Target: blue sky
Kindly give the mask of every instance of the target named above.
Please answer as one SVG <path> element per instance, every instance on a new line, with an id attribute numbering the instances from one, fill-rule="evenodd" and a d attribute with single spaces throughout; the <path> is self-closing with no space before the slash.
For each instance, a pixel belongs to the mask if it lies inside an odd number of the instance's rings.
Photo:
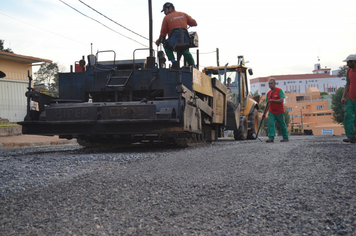
<path id="1" fill-rule="evenodd" d="M 274 0 L 254 0 L 244 1 L 236 0 L 214 1 L 210 0 L 202 1 L 194 1 L 180 0 L 173 3 L 178 11 L 183 11 L 192 16 L 198 22 L 198 26 L 189 30 L 197 32 L 199 36 L 200 66 L 207 66 L 216 65 L 216 58 L 215 49 L 219 48 L 220 65 L 229 64 L 236 64 L 238 55 L 244 55 L 249 67 L 253 68 L 255 74 L 250 78 L 282 74 L 298 74 L 311 73 L 319 56 L 322 68 L 326 66 L 334 70 L 343 65 L 343 61 L 350 53 L 356 53 L 356 5 L 350 0 L 329 1 L 309 0 L 290 1 Z M 91 52 L 91 43 L 93 43 L 93 52 L 100 50 L 115 50 L 117 59 L 131 59 L 135 49 L 148 45 L 148 41 L 126 30 L 101 16 L 77 0 L 61 0 L 87 15 L 97 20 L 116 31 L 110 30 L 90 19 L 81 15 L 58 0 L 0 0 L 0 38 L 5 40 L 5 47 L 10 47 L 15 53 L 49 59 L 61 65 L 65 71 L 69 71 L 69 66 Z M 148 2 L 144 0 L 81 0 L 122 25 L 147 38 L 149 37 L 148 26 Z M 164 14 L 160 12 L 165 1 L 152 0 L 153 16 L 153 31 L 154 41 L 158 38 L 160 27 Z M 147 57 L 144 51 L 135 56 L 141 58 Z M 196 53 L 196 48 L 190 50 Z"/>

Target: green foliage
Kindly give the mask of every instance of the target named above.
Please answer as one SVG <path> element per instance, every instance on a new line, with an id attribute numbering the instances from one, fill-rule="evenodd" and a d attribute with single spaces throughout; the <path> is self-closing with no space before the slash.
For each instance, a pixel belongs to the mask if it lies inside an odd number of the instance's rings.
<path id="1" fill-rule="evenodd" d="M 346 65 L 339 67 L 340 72 L 339 70 L 338 74 L 338 77 L 346 77 L 346 75 L 348 67 L 349 66 Z"/>
<path id="2" fill-rule="evenodd" d="M 265 99 L 264 101 L 262 101 L 259 105 L 259 107 L 258 112 L 263 113 L 265 110 L 267 102 Z"/>
<path id="3" fill-rule="evenodd" d="M 324 99 L 324 96 L 330 95 L 326 92 L 320 92 L 320 98 L 323 99 Z"/>
<path id="4" fill-rule="evenodd" d="M 259 95 L 258 90 L 256 90 L 253 95 L 254 96 L 255 96 Z"/>
<path id="5" fill-rule="evenodd" d="M 19 125 L 14 123 L 8 122 L 1 122 L 0 120 L 0 127 L 16 127 L 21 125 Z"/>
<path id="6" fill-rule="evenodd" d="M 15 53 L 11 50 L 13 49 L 7 48 L 5 50 L 4 46 L 4 42 L 5 40 L 0 39 L 0 51 L 12 53 Z"/>
<path id="7" fill-rule="evenodd" d="M 344 92 L 344 88 L 342 87 L 341 86 L 332 96 L 332 102 L 331 109 L 334 111 L 333 116 L 333 120 L 338 123 L 341 124 L 345 123 L 344 122 L 344 104 L 341 103 L 341 100 Z"/>
<path id="8" fill-rule="evenodd" d="M 44 63 L 37 72 L 34 73 L 36 77 L 34 81 L 34 85 L 44 84 L 44 88 L 48 90 L 51 90 L 58 91 L 59 87 L 58 88 L 59 82 L 59 77 L 58 72 L 59 74 L 59 69 L 57 63 Z"/>

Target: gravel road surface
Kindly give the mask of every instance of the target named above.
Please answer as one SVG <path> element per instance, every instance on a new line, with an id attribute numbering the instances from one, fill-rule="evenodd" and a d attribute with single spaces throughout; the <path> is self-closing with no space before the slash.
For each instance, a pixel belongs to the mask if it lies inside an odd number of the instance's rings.
<path id="1" fill-rule="evenodd" d="M 119 150 L 87 149 L 75 145 L 69 146 L 14 148 L 0 150 L 0 235 L 356 235 L 356 145 L 342 143 L 342 136 L 298 136 L 291 139 L 290 143 L 249 141 L 238 142 L 226 139 L 204 146 L 186 148 L 147 146 L 137 145 L 133 147 Z"/>

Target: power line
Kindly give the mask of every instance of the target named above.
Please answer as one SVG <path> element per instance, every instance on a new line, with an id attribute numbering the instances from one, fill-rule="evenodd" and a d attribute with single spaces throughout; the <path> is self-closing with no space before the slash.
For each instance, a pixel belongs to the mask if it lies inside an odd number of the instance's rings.
<path id="1" fill-rule="evenodd" d="M 116 33 L 122 36 L 139 44 L 145 47 L 149 47 L 148 46 L 141 43 L 135 40 L 120 33 L 109 27 L 95 19 L 92 18 L 86 15 L 75 8 L 66 3 L 61 0 L 59 0 L 59 1 L 76 11 L 86 17 L 100 24 Z"/>
<path id="2" fill-rule="evenodd" d="M 13 19 L 25 24 L 26 24 L 39 29 L 53 34 L 67 39 L 74 41 L 81 44 L 87 45 L 86 43 L 78 41 L 74 39 L 72 39 L 68 37 L 61 35 L 45 29 L 39 27 L 28 23 L 21 20 L 20 20 L 8 15 L 1 12 L 0 13 L 1 14 Z"/>
<path id="3" fill-rule="evenodd" d="M 149 40 L 149 39 L 135 32 L 120 24 L 106 16 L 93 8 L 82 1 L 81 0 L 77 0 L 89 8 L 101 15 L 114 23 L 127 30 L 147 40 Z"/>

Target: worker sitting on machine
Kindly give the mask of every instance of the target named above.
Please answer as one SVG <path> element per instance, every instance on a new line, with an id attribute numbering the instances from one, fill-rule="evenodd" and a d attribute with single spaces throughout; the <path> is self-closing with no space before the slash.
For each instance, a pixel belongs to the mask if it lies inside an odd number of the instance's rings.
<path id="1" fill-rule="evenodd" d="M 159 44 L 164 42 L 166 35 L 170 34 L 168 40 L 163 44 L 166 54 L 168 58 L 172 63 L 172 68 L 178 68 L 180 56 L 178 54 L 177 62 L 173 53 L 173 49 L 179 53 L 179 49 L 175 47 L 177 44 L 182 43 L 185 45 L 188 44 L 182 53 L 189 66 L 195 66 L 194 60 L 189 50 L 190 38 L 187 30 L 187 26 L 197 26 L 197 22 L 191 17 L 187 14 L 182 12 L 175 11 L 175 8 L 172 3 L 167 2 L 163 6 L 163 10 L 160 12 L 164 12 L 166 16 L 164 17 L 161 28 L 160 36 L 156 41 L 156 45 L 159 46 Z M 183 37 L 184 42 L 181 41 Z"/>

